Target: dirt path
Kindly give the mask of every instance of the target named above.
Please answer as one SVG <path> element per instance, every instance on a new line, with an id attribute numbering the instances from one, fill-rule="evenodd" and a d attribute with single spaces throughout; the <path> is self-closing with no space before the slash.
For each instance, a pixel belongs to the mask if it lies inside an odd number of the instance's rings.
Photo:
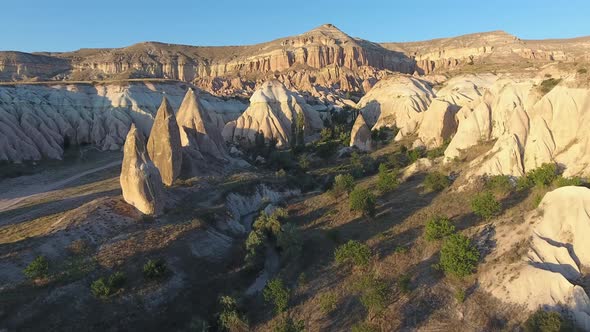
<path id="1" fill-rule="evenodd" d="M 40 197 L 49 194 L 53 191 L 85 176 L 113 167 L 120 165 L 122 161 L 116 161 L 105 165 L 85 171 L 58 181 L 46 184 L 33 184 L 20 188 L 0 193 L 0 212 L 8 211 L 18 207 L 18 205 L 24 201 Z"/>

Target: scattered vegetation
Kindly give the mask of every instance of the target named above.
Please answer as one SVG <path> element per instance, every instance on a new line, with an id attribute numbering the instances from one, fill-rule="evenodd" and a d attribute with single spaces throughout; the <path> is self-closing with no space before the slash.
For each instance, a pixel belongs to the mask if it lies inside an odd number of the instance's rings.
<path id="1" fill-rule="evenodd" d="M 444 189 L 450 185 L 450 181 L 448 176 L 436 171 L 428 174 L 425 178 L 423 184 L 426 189 L 431 192 L 440 191 Z"/>
<path id="2" fill-rule="evenodd" d="M 219 315 L 219 323 L 222 328 L 228 331 L 244 331 L 244 332 L 249 330 L 249 325 L 246 319 L 238 312 L 237 303 L 236 299 L 230 296 L 221 296 L 219 303 L 221 307 L 221 311 Z"/>
<path id="3" fill-rule="evenodd" d="M 247 238 L 245 243 L 246 249 L 246 262 L 251 267 L 256 266 L 262 262 L 264 246 L 268 244 L 273 244 L 279 246 L 283 252 L 289 255 L 295 255 L 299 253 L 301 248 L 301 244 L 297 228 L 292 225 L 285 225 L 283 228 L 280 221 L 287 216 L 287 211 L 281 208 L 277 208 L 270 216 L 263 211 L 253 224 L 252 229 Z M 282 234 L 285 230 L 288 233 Z"/>
<path id="4" fill-rule="evenodd" d="M 379 166 L 378 171 L 377 188 L 383 193 L 391 191 L 397 188 L 399 184 L 397 180 L 397 176 L 395 172 L 390 172 L 385 164 L 381 163 Z"/>
<path id="5" fill-rule="evenodd" d="M 563 317 L 560 313 L 552 311 L 547 311 L 539 309 L 532 315 L 527 320 L 524 325 L 524 331 L 529 332 L 551 332 L 574 331 L 573 322 L 569 318 Z"/>
<path id="6" fill-rule="evenodd" d="M 437 215 L 430 218 L 427 222 L 425 228 L 424 234 L 427 241 L 434 241 L 443 239 L 455 232 L 455 227 L 448 218 L 444 216 L 439 216 Z"/>
<path id="7" fill-rule="evenodd" d="M 360 293 L 360 301 L 370 315 L 378 315 L 382 313 L 387 306 L 389 290 L 388 285 L 383 281 L 371 275 L 363 275 L 353 283 L 353 289 Z"/>
<path id="8" fill-rule="evenodd" d="M 367 216 L 374 217 L 375 215 L 376 198 L 375 197 L 370 190 L 366 189 L 359 188 L 355 188 L 349 195 L 349 200 L 350 210 L 360 212 Z"/>
<path id="9" fill-rule="evenodd" d="M 272 304 L 274 308 L 275 313 L 277 314 L 285 312 L 287 310 L 290 298 L 290 290 L 286 287 L 281 279 L 276 278 L 269 281 L 263 291 L 263 295 L 266 302 Z"/>
<path id="10" fill-rule="evenodd" d="M 273 332 L 301 332 L 305 331 L 305 323 L 303 320 L 295 321 L 290 317 L 287 316 L 280 319 L 278 323 L 277 322 L 273 328 Z"/>
<path id="11" fill-rule="evenodd" d="M 340 265 L 349 263 L 355 266 L 359 267 L 363 267 L 368 265 L 370 261 L 371 257 L 371 250 L 367 245 L 354 240 L 349 240 L 346 244 L 340 245 L 335 251 L 335 258 L 336 264 Z"/>
<path id="12" fill-rule="evenodd" d="M 333 184 L 332 192 L 333 196 L 338 197 L 344 193 L 348 194 L 353 191 L 355 187 L 354 178 L 352 175 L 348 174 L 340 174 L 342 175 L 337 175 L 334 180 L 334 186 Z"/>
<path id="13" fill-rule="evenodd" d="M 552 163 L 546 163 L 535 169 L 528 172 L 526 176 L 531 182 L 533 184 L 540 187 L 544 187 L 548 186 L 557 178 L 558 174 L 557 166 Z"/>
<path id="14" fill-rule="evenodd" d="M 24 270 L 23 272 L 26 277 L 31 280 L 35 280 L 47 277 L 49 272 L 49 263 L 47 259 L 43 256 L 37 256 Z"/>
<path id="15" fill-rule="evenodd" d="M 447 274 L 462 278 L 472 274 L 475 270 L 480 257 L 477 249 L 471 242 L 469 238 L 460 234 L 452 234 L 445 240 L 441 249 L 440 268 Z"/>
<path id="16" fill-rule="evenodd" d="M 544 95 L 548 93 L 556 86 L 561 82 L 561 79 L 550 78 L 541 82 L 540 86 L 539 87 L 540 92 Z"/>
<path id="17" fill-rule="evenodd" d="M 339 303 L 339 298 L 338 293 L 334 292 L 327 292 L 320 295 L 319 300 L 319 305 L 320 309 L 324 315 L 327 315 L 334 311 L 337 307 L 338 301 Z"/>
<path id="18" fill-rule="evenodd" d="M 485 181 L 485 185 L 486 189 L 499 194 L 506 194 L 512 191 L 513 185 L 509 176 L 505 175 L 496 175 L 487 177 Z"/>
<path id="19" fill-rule="evenodd" d="M 126 275 L 122 272 L 119 271 L 114 273 L 110 276 L 108 278 L 102 277 L 94 281 L 91 285 L 91 291 L 95 297 L 105 299 L 115 294 L 122 289 L 125 284 L 127 280 Z"/>
<path id="20" fill-rule="evenodd" d="M 581 177 L 574 177 L 566 178 L 560 175 L 556 177 L 557 178 L 553 181 L 553 185 L 558 188 L 558 187 L 571 186 L 582 186 L 584 182 Z"/>
<path id="21" fill-rule="evenodd" d="M 462 303 L 465 301 L 466 297 L 466 293 L 464 289 L 460 288 L 461 289 L 456 290 L 454 294 L 455 299 L 460 303 Z"/>
<path id="22" fill-rule="evenodd" d="M 398 279 L 396 283 L 397 287 L 403 292 L 405 293 L 409 293 L 411 290 L 411 278 L 409 275 L 405 274 L 402 274 Z"/>
<path id="23" fill-rule="evenodd" d="M 143 269 L 143 274 L 145 278 L 150 279 L 158 279 L 164 277 L 167 271 L 167 267 L 165 261 L 161 259 L 150 259 L 144 264 Z"/>
<path id="24" fill-rule="evenodd" d="M 501 212 L 501 203 L 496 200 L 491 191 L 487 191 L 475 195 L 471 202 L 471 207 L 473 212 L 477 215 L 485 219 L 489 219 L 497 215 Z"/>

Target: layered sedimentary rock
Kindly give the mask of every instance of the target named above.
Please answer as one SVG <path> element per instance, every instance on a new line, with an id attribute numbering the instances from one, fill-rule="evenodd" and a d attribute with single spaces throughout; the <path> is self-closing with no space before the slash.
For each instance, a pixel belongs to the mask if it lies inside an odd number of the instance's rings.
<path id="1" fill-rule="evenodd" d="M 198 151 L 200 154 L 204 154 L 220 160 L 228 160 L 228 153 L 219 127 L 211 117 L 209 113 L 203 106 L 194 90 L 190 89 L 188 90 L 183 100 L 176 116 L 178 124 L 181 128 L 181 141 L 183 148 L 191 150 L 193 154 Z"/>
<path id="2" fill-rule="evenodd" d="M 590 329 L 590 300 L 586 292 L 579 284 L 582 277 L 582 267 L 590 265 L 590 251 L 587 245 L 587 234 L 590 234 L 590 218 L 587 212 L 590 207 L 590 189 L 582 187 L 562 187 L 546 194 L 538 208 L 528 216 L 526 222 L 518 226 L 511 225 L 498 229 L 496 236 L 497 246 L 482 277 L 481 284 L 483 288 L 499 299 L 521 305 L 533 312 L 540 307 L 555 309 L 563 308 L 571 313 L 579 327 L 585 330 Z M 507 257 L 515 255 L 514 246 L 519 244 L 523 246 L 517 251 L 523 254 L 516 260 Z"/>
<path id="3" fill-rule="evenodd" d="M 120 182 L 124 200 L 135 207 L 144 214 L 153 215 L 158 215 L 163 212 L 164 202 L 162 180 L 158 169 L 152 162 L 146 150 L 146 143 L 143 134 L 133 124 L 127 135 L 124 150 L 124 155 L 120 178 Z"/>
<path id="4" fill-rule="evenodd" d="M 371 130 L 367 125 L 361 112 L 355 121 L 351 131 L 350 146 L 352 147 L 356 147 L 362 151 L 370 151 L 372 148 L 372 143 Z"/>
<path id="5" fill-rule="evenodd" d="M 87 84 L 26 85 L 0 86 L 0 160 L 12 161 L 37 160 L 44 158 L 61 159 L 65 148 L 72 145 L 90 144 L 101 150 L 118 150 L 122 147 L 129 127 L 133 121 L 145 136 L 149 133 L 156 112 L 164 91 L 172 106 L 178 107 L 185 93 L 185 87 L 180 84 L 145 83 L 105 84 L 92 85 Z M 202 104 L 220 128 L 228 121 L 236 119 L 247 106 L 236 100 L 223 101 L 211 96 L 201 99 Z"/>
<path id="6" fill-rule="evenodd" d="M 179 176 L 182 163 L 182 157 L 180 131 L 174 112 L 165 95 L 158 110 L 155 118 L 147 144 L 147 150 L 153 163 L 158 168 L 163 183 L 168 186 L 172 185 L 175 179 Z"/>
<path id="7" fill-rule="evenodd" d="M 368 125 L 375 129 L 382 127 L 396 126 L 403 135 L 415 132 L 421 120 L 422 112 L 426 110 L 435 96 L 430 85 L 425 82 L 410 76 L 395 76 L 380 81 L 359 101 L 358 106 L 361 110 Z"/>
<path id="8" fill-rule="evenodd" d="M 266 140 L 276 140 L 278 148 L 288 146 L 295 138 L 296 131 L 303 127 L 305 140 L 308 140 L 323 127 L 323 123 L 318 113 L 309 106 L 300 95 L 288 90 L 283 84 L 277 81 L 269 81 L 253 94 L 250 100 L 250 105 L 239 118 L 226 124 L 223 130 L 222 135 L 226 141 L 248 144 L 254 144 L 256 133 L 261 133 Z"/>

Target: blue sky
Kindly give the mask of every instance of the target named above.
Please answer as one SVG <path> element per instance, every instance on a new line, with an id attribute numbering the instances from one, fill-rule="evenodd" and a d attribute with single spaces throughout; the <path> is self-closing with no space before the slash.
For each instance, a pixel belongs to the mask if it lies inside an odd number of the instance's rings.
<path id="1" fill-rule="evenodd" d="M 590 0 L 553 1 L 541 0 L 530 0 L 410 1 L 381 1 L 359 0 L 355 1 L 259 0 L 230 1 L 226 0 L 200 1 L 173 0 L 165 1 L 105 0 L 93 1 L 75 0 L 4 0 L 1 7 L 0 32 L 0 50 L 41 51 L 67 51 L 81 48 L 120 47 L 143 41 L 156 41 L 194 45 L 232 45 L 253 44 L 304 32 L 325 23 L 332 23 L 350 35 L 379 42 L 421 40 L 494 30 L 504 30 L 525 39 L 562 38 L 590 35 Z"/>

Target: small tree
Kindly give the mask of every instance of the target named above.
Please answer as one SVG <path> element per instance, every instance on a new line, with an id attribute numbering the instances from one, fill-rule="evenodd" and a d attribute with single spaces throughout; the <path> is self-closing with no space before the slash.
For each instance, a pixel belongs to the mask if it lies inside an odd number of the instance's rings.
<path id="1" fill-rule="evenodd" d="M 471 202 L 471 207 L 473 212 L 477 215 L 485 219 L 489 219 L 494 216 L 498 215 L 501 211 L 501 204 L 495 199 L 493 195 L 490 191 L 487 191 L 482 193 L 475 195 Z"/>
<path id="2" fill-rule="evenodd" d="M 377 185 L 378 189 L 383 193 L 391 191 L 397 188 L 398 184 L 397 178 L 395 173 L 389 172 L 385 164 L 381 163 L 379 166 L 379 170 L 378 174 Z"/>
<path id="3" fill-rule="evenodd" d="M 449 178 L 445 175 L 439 172 L 434 171 L 428 174 L 425 178 L 423 183 L 425 188 L 430 191 L 440 191 L 449 186 L 450 182 Z"/>
<path id="4" fill-rule="evenodd" d="M 340 265 L 349 263 L 355 266 L 359 266 L 363 267 L 368 265 L 370 261 L 371 257 L 371 250 L 367 245 L 354 240 L 349 240 L 346 244 L 340 245 L 335 251 L 335 258 L 336 264 Z"/>
<path id="5" fill-rule="evenodd" d="M 349 200 L 350 208 L 353 211 L 361 212 L 365 215 L 372 217 L 376 216 L 375 215 L 375 211 L 376 199 L 374 195 L 367 189 L 355 188 L 350 194 Z"/>
<path id="6" fill-rule="evenodd" d="M 443 216 L 433 216 L 427 221 L 424 234 L 427 241 L 431 241 L 440 240 L 454 233 L 455 231 L 455 227 L 447 217 Z"/>
<path id="7" fill-rule="evenodd" d="M 270 280 L 263 291 L 263 294 L 265 301 L 273 304 L 275 313 L 277 314 L 287 311 L 288 305 L 290 298 L 290 293 L 289 289 L 285 286 L 282 280 L 278 278 Z"/>
<path id="8" fill-rule="evenodd" d="M 526 176 L 533 184 L 539 187 L 544 187 L 548 186 L 557 178 L 558 174 L 558 170 L 556 165 L 552 163 L 544 163 L 539 167 L 528 172 Z"/>
<path id="9" fill-rule="evenodd" d="M 574 331 L 574 325 L 571 320 L 563 317 L 560 313 L 556 312 L 552 312 L 539 309 L 525 322 L 524 327 L 524 331 L 529 332 L 553 332 L 570 331 Z"/>
<path id="10" fill-rule="evenodd" d="M 164 261 L 160 259 L 150 259 L 144 264 L 143 269 L 143 273 L 145 278 L 150 279 L 157 279 L 161 278 L 165 275 L 167 271 L 167 267 Z"/>
<path id="11" fill-rule="evenodd" d="M 49 269 L 49 264 L 47 259 L 43 256 L 38 256 L 25 268 L 23 272 L 28 279 L 33 280 L 47 277 Z"/>
<path id="12" fill-rule="evenodd" d="M 345 193 L 349 194 L 354 189 L 355 185 L 353 176 L 349 174 L 340 174 L 342 175 L 337 175 L 334 180 L 334 184 L 332 189 L 332 193 L 337 197 L 343 193 Z"/>
<path id="13" fill-rule="evenodd" d="M 472 274 L 475 270 L 480 257 L 477 248 L 471 243 L 470 239 L 460 234 L 451 234 L 445 241 L 441 249 L 440 266 L 445 273 L 462 278 Z"/>
<path id="14" fill-rule="evenodd" d="M 226 330 L 234 332 L 245 332 L 249 330 L 248 322 L 239 314 L 237 306 L 237 301 L 233 297 L 227 296 L 221 296 L 219 302 L 221 307 L 221 311 L 219 314 L 219 322 L 221 327 Z"/>

